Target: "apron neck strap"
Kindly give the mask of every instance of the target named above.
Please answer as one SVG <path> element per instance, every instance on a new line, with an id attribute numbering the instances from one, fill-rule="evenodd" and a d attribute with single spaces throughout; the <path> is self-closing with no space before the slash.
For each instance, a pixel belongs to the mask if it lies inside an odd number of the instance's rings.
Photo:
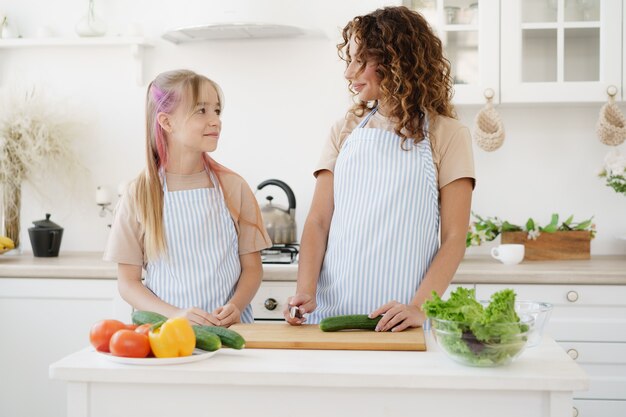
<path id="1" fill-rule="evenodd" d="M 362 121 L 358 126 L 358 128 L 360 128 L 364 127 L 371 117 L 377 112 L 378 108 L 378 106 L 377 106 L 372 109 L 372 110 Z"/>

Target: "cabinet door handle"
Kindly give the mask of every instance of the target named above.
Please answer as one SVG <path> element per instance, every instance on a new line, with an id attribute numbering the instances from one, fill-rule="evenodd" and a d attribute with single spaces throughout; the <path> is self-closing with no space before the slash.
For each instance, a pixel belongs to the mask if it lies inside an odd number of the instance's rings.
<path id="1" fill-rule="evenodd" d="M 267 298 L 264 303 L 264 307 L 268 310 L 272 311 L 273 310 L 278 306 L 278 302 L 273 298 Z"/>
<path id="2" fill-rule="evenodd" d="M 579 413 L 578 409 L 576 407 L 572 407 L 572 416 L 574 417 L 578 417 Z"/>
<path id="3" fill-rule="evenodd" d="M 571 302 L 575 302 L 578 300 L 579 296 L 579 294 L 575 291 L 569 291 L 566 296 L 567 300 Z"/>
<path id="4" fill-rule="evenodd" d="M 572 359 L 576 360 L 578 358 L 579 354 L 577 350 L 575 349 L 569 349 L 568 348 L 567 353 Z"/>

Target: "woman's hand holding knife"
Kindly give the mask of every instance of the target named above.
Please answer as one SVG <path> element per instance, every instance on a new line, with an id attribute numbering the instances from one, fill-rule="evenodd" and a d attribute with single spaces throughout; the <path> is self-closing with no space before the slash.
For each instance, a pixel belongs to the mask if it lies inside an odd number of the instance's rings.
<path id="1" fill-rule="evenodd" d="M 315 297 L 308 294 L 300 293 L 288 298 L 286 307 L 283 311 L 284 318 L 290 325 L 301 325 L 307 320 L 303 315 L 314 311 L 317 307 Z"/>

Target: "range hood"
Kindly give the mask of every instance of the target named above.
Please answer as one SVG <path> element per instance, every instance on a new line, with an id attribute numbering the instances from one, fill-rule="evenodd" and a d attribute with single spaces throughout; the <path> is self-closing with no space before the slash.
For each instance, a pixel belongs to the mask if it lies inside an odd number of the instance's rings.
<path id="1" fill-rule="evenodd" d="M 268 38 L 285 38 L 301 36 L 307 34 L 307 31 L 299 27 L 290 25 L 244 22 L 238 23 L 214 23 L 196 26 L 184 27 L 168 31 L 162 35 L 162 38 L 177 44 L 180 43 L 210 40 L 245 39 Z"/>

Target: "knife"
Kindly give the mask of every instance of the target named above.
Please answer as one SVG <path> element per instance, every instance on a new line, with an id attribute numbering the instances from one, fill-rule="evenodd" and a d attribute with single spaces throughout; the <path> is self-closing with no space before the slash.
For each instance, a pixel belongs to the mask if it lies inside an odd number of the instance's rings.
<path id="1" fill-rule="evenodd" d="M 299 319 L 303 317 L 301 312 L 300 311 L 298 306 L 290 306 L 289 312 L 290 318 L 297 318 Z"/>

